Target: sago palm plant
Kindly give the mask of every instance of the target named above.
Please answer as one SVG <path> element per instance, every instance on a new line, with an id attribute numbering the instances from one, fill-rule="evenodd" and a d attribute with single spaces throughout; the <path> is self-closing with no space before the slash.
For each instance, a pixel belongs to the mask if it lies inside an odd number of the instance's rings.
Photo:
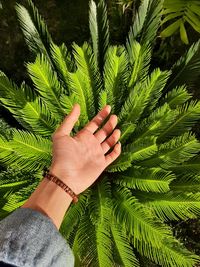
<path id="1" fill-rule="evenodd" d="M 72 133 L 76 133 L 106 104 L 111 104 L 113 113 L 118 114 L 118 125 L 121 130 L 122 153 L 119 158 L 106 169 L 92 187 L 82 193 L 77 204 L 72 204 L 65 217 L 60 230 L 71 246 L 74 252 L 77 266 L 109 267 L 114 266 L 140 266 L 139 255 L 143 255 L 162 266 L 183 267 L 193 266 L 199 261 L 199 257 L 186 249 L 179 241 L 175 239 L 167 222 L 171 220 L 184 220 L 197 217 L 200 213 L 200 156 L 200 144 L 191 130 L 193 125 L 200 119 L 200 102 L 192 100 L 192 95 L 187 91 L 186 84 L 189 88 L 200 72 L 200 42 L 193 44 L 188 51 L 173 67 L 171 71 L 155 69 L 150 64 L 153 43 L 159 26 L 162 7 L 162 0 L 144 0 L 138 11 L 134 24 L 131 28 L 125 45 L 115 46 L 110 44 L 107 13 L 104 1 L 100 0 L 96 3 L 92 0 L 90 4 L 89 23 L 91 35 L 91 42 L 85 42 L 81 47 L 74 43 L 70 53 L 64 44 L 59 47 L 53 42 L 45 24 L 31 1 L 27 1 L 27 8 L 18 4 L 16 8 L 25 38 L 30 48 L 37 56 L 34 62 L 25 64 L 34 86 L 30 87 L 23 82 L 20 87 L 7 78 L 5 74 L 0 73 L 0 100 L 2 105 L 9 110 L 24 129 L 13 129 L 9 140 L 2 135 L 0 139 L 0 161 L 7 166 L 34 171 L 33 179 L 19 177 L 15 180 L 1 177 L 0 186 L 4 203 L 1 207 L 1 213 L 6 214 L 21 206 L 40 181 L 43 167 L 51 165 L 51 135 L 76 101 L 81 105 L 81 116 Z"/>

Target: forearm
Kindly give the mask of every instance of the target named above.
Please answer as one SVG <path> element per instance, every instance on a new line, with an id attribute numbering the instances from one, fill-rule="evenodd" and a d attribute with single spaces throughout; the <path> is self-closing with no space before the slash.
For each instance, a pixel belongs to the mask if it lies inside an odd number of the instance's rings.
<path id="1" fill-rule="evenodd" d="M 53 222 L 57 228 L 58 229 L 59 229 L 65 214 L 70 205 L 72 201 L 72 199 L 64 190 L 54 183 L 45 178 L 40 182 L 40 183 L 36 189 L 22 207 L 23 208 L 30 208 L 34 210 L 38 211 L 49 217 Z"/>
<path id="2" fill-rule="evenodd" d="M 57 266 L 62 267 L 66 266 L 70 267 L 74 266 L 74 258 L 73 253 L 69 246 L 61 235 L 52 221 L 52 220 L 40 212 L 29 208 L 19 208 L 0 222 L 0 267 L 2 262 L 16 266 L 30 267 L 41 266 Z"/>
<path id="3" fill-rule="evenodd" d="M 37 187 L 36 189 L 22 207 L 13 212 L 13 213 L 0 222 L 0 262 L 2 262 L 16 266 L 23 266 L 27 267 L 38 266 L 67 266 L 74 266 L 74 259 L 73 254 L 69 246 L 61 235 L 57 229 L 59 229 L 66 211 L 72 202 L 72 198 L 60 187 L 46 178 L 44 178 Z"/>

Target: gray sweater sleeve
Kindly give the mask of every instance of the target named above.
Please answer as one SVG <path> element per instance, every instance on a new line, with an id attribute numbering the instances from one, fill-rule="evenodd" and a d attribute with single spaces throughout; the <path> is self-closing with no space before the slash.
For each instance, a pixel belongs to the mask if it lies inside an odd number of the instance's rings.
<path id="1" fill-rule="evenodd" d="M 28 208 L 18 208 L 18 209 L 1 221 L 0 222 L 0 262 L 2 262 L 16 266 L 22 267 L 44 267 L 48 266 L 70 267 L 74 267 L 74 256 L 70 248 L 53 223 L 51 219 L 39 212 Z"/>

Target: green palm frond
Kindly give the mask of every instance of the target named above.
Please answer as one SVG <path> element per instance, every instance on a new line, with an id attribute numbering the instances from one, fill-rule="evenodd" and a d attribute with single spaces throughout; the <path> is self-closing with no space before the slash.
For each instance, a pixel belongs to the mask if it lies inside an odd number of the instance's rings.
<path id="1" fill-rule="evenodd" d="M 16 4 L 16 9 L 19 21 L 26 41 L 30 50 L 36 54 L 45 55 L 49 63 L 55 72 L 56 71 L 59 78 L 68 95 L 69 91 L 67 84 L 67 70 L 74 70 L 73 62 L 71 58 L 68 53 L 66 46 L 64 44 L 59 47 L 55 45 L 44 21 L 40 15 L 36 7 L 31 0 L 26 0 L 26 8 L 20 4 Z"/>
<path id="2" fill-rule="evenodd" d="M 126 170 L 128 171 L 123 172 L 118 179 L 115 179 L 115 183 L 132 189 L 137 189 L 142 191 L 153 192 L 166 192 L 170 190 L 169 184 L 176 178 L 174 174 L 172 172 L 161 170 L 163 169 L 155 168 L 149 169 L 141 168 L 137 169 L 133 167 Z"/>
<path id="3" fill-rule="evenodd" d="M 69 87 L 71 91 L 71 93 L 74 93 L 74 99 L 76 99 L 76 102 L 80 104 L 81 113 L 79 119 L 80 126 L 83 127 L 89 120 L 89 116 L 87 108 L 87 98 L 86 100 L 87 94 L 87 90 L 85 87 L 87 86 L 82 78 L 82 74 L 80 70 L 78 69 L 77 71 L 72 73 L 70 71 L 68 75 Z"/>
<path id="4" fill-rule="evenodd" d="M 65 44 L 60 45 L 62 46 L 57 46 L 56 44 L 52 43 L 51 46 L 51 54 L 55 64 L 57 70 L 58 70 L 57 72 L 67 95 L 69 94 L 68 83 L 68 78 L 67 80 L 68 74 L 68 72 L 73 69 L 72 65 L 72 59 L 71 62 L 68 58 L 68 52 L 66 47 Z"/>
<path id="5" fill-rule="evenodd" d="M 112 172 L 120 172 L 125 170 L 132 166 L 132 159 L 130 153 L 122 152 L 119 159 L 119 156 L 115 161 L 115 162 L 108 166 L 105 170 L 105 171 Z"/>
<path id="6" fill-rule="evenodd" d="M 172 111 L 174 113 L 175 117 L 175 118 L 172 122 L 160 135 L 157 140 L 158 143 L 163 143 L 163 142 L 168 140 L 174 136 L 178 136 L 190 130 L 191 130 L 192 126 L 199 120 L 200 108 L 200 102 L 196 101 L 190 101 L 192 102 L 187 102 L 183 105 L 177 108 L 176 110 Z"/>
<path id="7" fill-rule="evenodd" d="M 158 148 L 155 142 L 155 137 L 151 138 L 148 137 L 141 140 L 140 139 L 137 141 L 129 144 L 124 147 L 124 152 L 129 154 L 131 156 L 131 160 L 134 161 L 135 164 L 139 164 L 139 162 L 152 157 L 153 155 L 157 154 L 158 150 Z"/>
<path id="8" fill-rule="evenodd" d="M 179 86 L 170 91 L 166 94 L 164 100 L 163 98 L 163 102 L 168 104 L 169 105 L 171 109 L 175 109 L 178 106 L 183 104 L 189 100 L 192 96 L 187 90 L 186 86 L 182 85 L 184 86 Z"/>
<path id="9" fill-rule="evenodd" d="M 145 204 L 146 205 L 150 207 L 155 211 L 157 216 L 164 220 L 178 220 L 182 219 L 184 220 L 188 218 L 196 218 L 200 213 L 199 214 L 200 200 L 200 193 L 179 193 L 179 194 L 171 192 L 166 193 L 161 195 L 160 194 L 156 194 L 153 195 L 149 193 L 148 192 L 146 198 L 150 201 L 146 201 Z"/>
<path id="10" fill-rule="evenodd" d="M 9 146 L 8 141 L 4 136 L 0 136 L 0 148 L 1 164 L 3 159 L 4 163 L 5 162 L 10 159 L 13 155 L 14 153 L 13 149 Z"/>
<path id="11" fill-rule="evenodd" d="M 195 175 L 191 175 L 187 176 L 187 171 L 184 173 L 179 173 L 179 175 L 177 175 L 177 179 L 173 181 L 170 185 L 171 190 L 176 193 L 178 192 L 179 193 L 185 192 L 186 193 L 196 193 L 200 192 L 200 181 L 199 172 Z"/>
<path id="12" fill-rule="evenodd" d="M 127 99 L 122 107 L 121 111 L 119 114 L 119 123 L 123 120 L 125 120 L 131 122 L 135 124 L 139 120 L 141 115 L 145 112 L 154 108 L 156 101 L 160 98 L 162 91 L 163 88 L 168 78 L 169 73 L 167 72 L 162 72 L 158 69 L 157 69 L 151 74 L 150 78 L 148 75 L 144 82 L 140 82 L 131 90 L 129 95 Z"/>
<path id="13" fill-rule="evenodd" d="M 8 137 L 0 130 L 0 161 L 5 167 L 10 166 L 19 170 L 34 171 L 33 175 L 21 177 L 5 176 L 0 178 L 0 218 L 2 218 L 23 204 L 41 180 L 43 167 L 51 164 L 51 136 L 65 115 L 69 113 L 75 103 L 80 103 L 81 114 L 73 130 L 76 134 L 101 109 L 109 103 L 112 107 L 112 112 L 118 116 L 118 126 L 121 131 L 122 152 L 118 158 L 104 170 L 99 179 L 85 192 L 81 194 L 76 205 L 71 205 L 63 221 L 60 231 L 70 245 L 75 255 L 75 267 L 103 267 L 107 266 L 124 267 L 140 266 L 139 254 L 164 267 L 193 267 L 200 259 L 174 238 L 170 226 L 165 225 L 168 220 L 184 220 L 197 217 L 200 213 L 200 197 L 199 193 L 200 183 L 200 143 L 190 130 L 200 118 L 200 102 L 192 100 L 191 89 L 196 78 L 200 75 L 199 56 L 199 42 L 193 44 L 186 54 L 169 70 L 152 69 L 151 62 L 154 41 L 160 22 L 163 1 L 153 0 L 144 0 L 138 10 L 135 21 L 126 40 L 126 44 L 116 45 L 110 44 L 106 6 L 103 0 L 90 2 L 89 20 L 92 46 L 87 42 L 80 46 L 74 43 L 69 51 L 65 44 L 58 46 L 54 44 L 43 21 L 34 5 L 28 0 L 28 9 L 18 4 L 17 11 L 25 37 L 31 48 L 37 55 L 36 60 L 27 64 L 29 75 L 33 82 L 32 88 L 24 84 L 18 86 L 12 82 L 1 72 L 0 77 L 0 103 L 20 122 L 22 129 L 11 129 Z"/>
<path id="14" fill-rule="evenodd" d="M 20 4 L 16 4 L 16 9 L 20 24 L 26 41 L 30 49 L 31 50 L 37 54 L 39 52 L 49 56 L 50 52 L 50 45 L 52 40 L 47 28 L 46 24 L 39 14 L 38 10 L 35 6 L 31 0 L 26 1 L 28 8 L 26 8 Z"/>
<path id="15" fill-rule="evenodd" d="M 36 59 L 34 63 L 31 63 L 27 64 L 27 68 L 32 80 L 33 80 L 36 89 L 39 93 L 43 99 L 48 105 L 50 107 L 54 114 L 54 116 L 61 120 L 62 118 L 66 113 L 59 100 L 63 91 L 63 89 L 60 83 L 59 82 L 56 74 L 51 67 L 48 61 L 45 57 L 44 55 L 39 55 Z"/>
<path id="16" fill-rule="evenodd" d="M 194 43 L 186 53 L 176 62 L 172 68 L 172 74 L 165 89 L 165 91 L 171 90 L 175 88 L 176 86 L 180 86 L 185 84 L 191 87 L 197 79 L 199 75 L 200 61 L 200 41 Z"/>
<path id="17" fill-rule="evenodd" d="M 136 125 L 130 122 L 126 122 L 128 123 L 123 123 L 120 128 L 121 132 L 120 141 L 122 144 L 125 143 L 128 138 L 132 135 L 136 128 Z"/>
<path id="18" fill-rule="evenodd" d="M 95 1 L 91 0 L 90 3 L 90 9 L 89 20 L 90 32 L 92 40 L 94 56 L 100 70 L 101 74 L 103 73 L 103 68 L 109 43 L 109 38 L 110 38 L 108 21 L 107 16 L 107 11 L 106 6 L 104 0 Z"/>
<path id="19" fill-rule="evenodd" d="M 93 235 L 89 234 L 86 238 L 86 235 L 83 241 L 82 236 L 81 237 L 81 244 L 78 245 L 80 250 L 81 251 L 76 253 L 81 253 L 86 247 L 87 243 L 94 243 L 94 245 L 91 249 L 87 247 L 87 253 L 89 254 L 92 249 L 92 253 L 94 253 L 97 255 L 91 261 L 93 266 L 112 266 L 113 262 L 111 243 L 110 219 L 111 211 L 109 198 L 111 194 L 111 190 L 110 183 L 106 177 L 104 177 L 93 192 L 90 198 L 88 205 L 88 209 L 91 215 L 91 224 L 93 228 Z M 89 261 L 87 254 L 86 257 L 81 259 L 81 264 L 89 264 L 88 259 Z"/>
<path id="20" fill-rule="evenodd" d="M 69 210 L 66 213 L 61 226 L 60 229 L 60 231 L 62 234 L 66 239 L 69 238 L 70 235 L 78 221 L 80 221 L 81 216 L 84 214 L 85 208 L 87 206 L 88 198 L 90 193 L 88 189 L 87 192 L 80 196 L 78 203 L 74 206 L 70 206 Z"/>
<path id="21" fill-rule="evenodd" d="M 93 53 L 92 52 L 92 48 L 86 43 L 84 43 L 82 47 L 79 47 L 79 46 L 75 44 L 73 45 L 74 51 L 74 56 L 77 66 L 79 72 L 80 70 L 80 75 L 82 80 L 84 80 L 85 86 L 84 90 L 85 92 L 86 106 L 88 109 L 87 113 L 88 111 L 89 118 L 90 118 L 94 117 L 95 113 L 96 108 L 97 110 L 98 104 L 98 96 L 102 86 L 100 76 L 98 71 L 98 67 L 95 62 Z"/>
<path id="22" fill-rule="evenodd" d="M 48 136 L 52 134 L 58 122 L 54 117 L 52 117 L 47 106 L 29 87 L 23 83 L 19 89 L 17 85 L 12 82 L 2 73 L 0 75 L 0 90 L 1 96 L 0 101 L 4 107 L 6 107 L 13 115 L 20 124 L 25 128 L 30 131 L 32 131 L 37 134 L 40 134 L 44 136 Z"/>
<path id="23" fill-rule="evenodd" d="M 5 120 L 5 119 L 0 117 L 0 136 L 6 139 L 6 140 L 10 140 L 8 139 L 12 138 L 12 132 L 11 134 L 12 128 Z"/>
<path id="24" fill-rule="evenodd" d="M 3 213 L 5 214 L 9 213 L 4 208 L 9 201 L 12 195 L 18 193 L 24 187 L 26 187 L 33 183 L 34 183 L 35 179 L 34 175 L 34 171 L 26 171 L 20 170 L 17 168 L 12 168 L 8 167 L 10 168 L 6 168 L 6 170 L 1 172 L 0 175 L 0 193 L 2 197 L 1 201 L 0 202 L 1 209 L 0 214 L 0 218 Z"/>
<path id="25" fill-rule="evenodd" d="M 123 96 L 124 94 L 124 90 L 126 90 L 129 76 L 128 62 L 129 63 L 126 51 L 124 48 L 119 49 L 117 46 L 110 46 L 107 52 L 106 56 L 106 60 L 104 70 L 104 75 L 105 89 L 107 93 L 107 103 L 112 106 L 113 113 L 118 111 L 120 107 L 120 103 L 122 102 L 120 95 Z"/>
<path id="26" fill-rule="evenodd" d="M 151 210 L 140 204 L 136 198 L 132 196 L 130 190 L 123 188 L 124 189 L 117 187 L 118 191 L 114 194 L 116 194 L 116 198 L 114 202 L 114 214 L 118 223 L 120 223 L 121 227 L 125 229 L 132 237 L 134 246 L 137 248 L 138 244 L 142 241 L 147 244 L 151 243 L 155 247 L 160 247 L 162 243 L 167 237 L 171 235 L 171 233 L 168 227 L 163 225 L 156 217 L 153 217 Z"/>
<path id="27" fill-rule="evenodd" d="M 32 133 L 20 130 L 12 129 L 13 138 L 7 142 L 2 138 L 0 138 L 1 146 L 1 151 L 0 162 L 8 164 L 11 166 L 18 166 L 22 168 L 26 168 L 28 170 L 34 169 L 37 170 L 42 169 L 50 164 L 51 150 L 51 143 L 49 139 L 42 138 L 41 136 L 32 134 Z"/>
<path id="28" fill-rule="evenodd" d="M 135 19 L 129 33 L 128 39 L 131 44 L 134 40 L 139 39 L 141 44 L 146 45 L 149 43 L 151 46 L 156 36 L 157 31 L 159 27 L 161 18 L 161 13 L 163 5 L 163 0 L 162 1 L 156 0 L 154 1 L 146 0 L 144 1 L 143 1 L 136 14 Z"/>
<path id="29" fill-rule="evenodd" d="M 148 10 L 142 30 L 140 38 L 140 42 L 141 44 L 145 44 L 149 43 L 152 45 L 156 37 L 157 31 L 158 31 L 161 20 L 163 4 L 164 0 L 152 0 L 154 1 L 149 1 L 150 4 L 149 5 Z"/>
<path id="30" fill-rule="evenodd" d="M 189 133 L 190 134 L 186 133 L 178 137 L 176 137 L 172 139 L 167 143 L 160 145 L 159 150 L 160 150 L 159 154 L 159 158 L 163 160 L 166 163 L 171 165 L 175 165 L 183 162 L 189 160 L 189 159 L 194 157 L 199 151 L 200 147 L 200 143 L 199 142 L 193 134 Z"/>
<path id="31" fill-rule="evenodd" d="M 32 183 L 25 187 L 24 187 L 17 192 L 13 194 L 9 195 L 8 199 L 7 197 L 7 201 L 5 204 L 2 209 L 3 212 L 10 213 L 14 211 L 16 209 L 22 206 L 25 202 L 30 196 L 33 192 L 39 182 L 39 180 L 36 180 L 36 181 Z"/>
<path id="32" fill-rule="evenodd" d="M 98 109 L 98 113 L 107 103 L 107 96 L 108 98 L 107 93 L 105 90 L 101 90 L 99 93 L 98 102 L 99 102 Z"/>
<path id="33" fill-rule="evenodd" d="M 139 253 L 140 253 L 150 259 L 157 263 L 167 267 L 167 266 L 188 267 L 195 266 L 199 261 L 199 257 L 193 254 L 193 253 L 186 249 L 184 247 L 179 241 L 175 239 L 170 237 L 171 238 L 166 238 L 162 243 L 162 244 L 159 248 L 151 246 L 148 244 L 142 244 L 141 242 L 138 248 Z"/>
<path id="34" fill-rule="evenodd" d="M 168 37 L 179 30 L 181 39 L 183 43 L 188 44 L 189 42 L 187 33 L 186 28 L 185 26 L 186 22 L 196 31 L 200 33 L 200 4 L 198 1 L 192 0 L 189 1 L 185 0 L 165 0 L 164 3 L 163 8 L 164 8 L 162 13 L 165 15 L 164 20 L 163 18 L 162 24 L 168 24 L 161 33 L 162 38 L 163 37 Z"/>
<path id="35" fill-rule="evenodd" d="M 197 156 L 193 158 L 190 160 L 186 161 L 181 164 L 174 166 L 169 166 L 169 169 L 173 171 L 173 172 L 182 176 L 185 174 L 186 175 L 189 177 L 193 177 L 199 174 L 200 170 L 200 158 L 198 154 Z"/>
<path id="36" fill-rule="evenodd" d="M 162 94 L 162 92 L 170 76 L 171 72 L 169 71 L 161 71 L 158 69 L 157 69 L 152 73 L 151 78 L 154 84 L 152 84 L 152 89 L 149 97 L 149 101 L 148 106 L 146 106 L 143 112 L 143 118 L 145 115 L 145 117 L 149 115 L 147 114 L 151 114 L 152 110 L 156 107 L 156 105 L 160 98 Z"/>
<path id="37" fill-rule="evenodd" d="M 80 225 L 76 231 L 75 240 L 73 244 L 74 251 L 75 257 L 75 266 L 78 266 L 77 267 L 81 265 L 86 266 L 95 266 L 95 264 L 98 264 L 97 252 L 96 239 L 95 225 L 93 225 L 89 215 L 89 213 L 87 209 L 86 211 L 81 217 L 80 221 Z"/>
<path id="38" fill-rule="evenodd" d="M 117 249 L 117 253 L 118 252 L 121 264 L 122 265 L 126 267 L 131 266 L 135 267 L 139 266 L 139 263 L 134 253 L 133 252 L 130 242 L 127 240 L 127 236 L 125 232 L 121 229 L 121 225 L 117 224 L 116 222 L 112 222 L 111 229 L 112 236 L 113 238 L 113 242 L 115 245 Z"/>
<path id="39" fill-rule="evenodd" d="M 126 145 L 122 151 L 121 155 L 109 166 L 106 169 L 106 171 L 111 172 L 124 171 L 128 169 L 128 168 L 132 166 L 132 163 L 140 165 L 142 162 L 142 165 L 145 158 L 148 163 L 148 158 L 150 158 L 154 155 L 156 155 L 158 149 L 154 138 L 147 138 L 143 140 L 140 140 L 137 142 Z"/>
<path id="40" fill-rule="evenodd" d="M 42 172 L 39 169 L 39 171 L 32 169 L 28 170 L 24 169 L 24 170 L 16 166 L 12 167 L 10 167 L 5 171 L 0 174 L 0 183 L 4 192 L 6 192 L 4 196 L 5 200 L 6 200 L 3 206 L 0 211 L 0 217 L 2 218 L 6 216 L 11 212 L 12 212 L 17 208 L 24 204 L 24 203 L 34 190 L 37 185 L 41 179 Z M 5 186 L 3 189 L 3 185 L 5 181 Z"/>
<path id="41" fill-rule="evenodd" d="M 111 188 L 110 182 L 105 180 L 102 180 L 99 184 L 97 189 L 98 191 L 98 206 L 97 204 L 98 210 L 98 219 L 95 225 L 96 235 L 97 248 L 98 260 L 98 265 L 103 267 L 106 266 L 112 266 L 113 260 L 111 245 L 111 237 L 110 222 L 111 210 L 110 206 Z M 97 201 L 96 197 L 94 201 Z M 91 214 L 93 214 L 93 211 L 91 211 Z M 94 204 L 93 208 L 96 205 Z"/>
<path id="42" fill-rule="evenodd" d="M 138 36 L 139 36 L 142 30 L 144 30 L 144 25 L 146 17 L 148 13 L 148 9 L 150 5 L 150 0 L 145 0 L 147 1 L 143 1 L 138 10 L 138 11 L 135 16 L 134 22 L 129 32 L 129 36 L 128 38 L 131 44 Z"/>
<path id="43" fill-rule="evenodd" d="M 145 79 L 149 69 L 149 65 L 151 58 L 151 47 L 148 45 L 142 45 L 136 41 L 134 40 L 128 39 L 127 43 L 126 44 L 127 49 L 129 58 L 131 65 L 131 75 L 129 83 L 129 87 L 132 88 L 138 81 L 142 81 Z"/>
<path id="44" fill-rule="evenodd" d="M 182 135 L 181 136 L 172 138 L 171 140 L 165 143 L 161 144 L 158 148 L 158 153 L 151 158 L 143 161 L 140 164 L 143 166 L 160 166 L 165 169 L 171 168 L 172 166 L 176 166 L 182 163 L 187 161 L 192 158 L 198 153 L 200 148 L 200 144 L 198 140 L 195 137 L 195 136 L 190 133 L 186 133 Z"/>
<path id="45" fill-rule="evenodd" d="M 147 117 L 141 121 L 139 125 L 135 130 L 133 133 L 133 136 L 134 142 L 141 140 L 149 136 L 155 137 L 160 135 L 171 123 L 175 116 L 173 112 L 169 112 L 171 111 L 167 103 L 164 104 L 156 109 Z"/>

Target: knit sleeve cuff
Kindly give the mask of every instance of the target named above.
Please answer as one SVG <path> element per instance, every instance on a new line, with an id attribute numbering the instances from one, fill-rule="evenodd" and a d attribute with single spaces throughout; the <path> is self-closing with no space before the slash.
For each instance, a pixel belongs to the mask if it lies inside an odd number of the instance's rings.
<path id="1" fill-rule="evenodd" d="M 62 267 L 67 266 L 71 267 L 74 266 L 74 257 L 72 251 L 53 223 L 51 219 L 38 211 L 33 210 L 29 208 L 19 208 L 0 222 L 0 261 L 18 266 L 31 267 L 39 266 L 43 267 L 48 266 L 57 266 Z"/>

